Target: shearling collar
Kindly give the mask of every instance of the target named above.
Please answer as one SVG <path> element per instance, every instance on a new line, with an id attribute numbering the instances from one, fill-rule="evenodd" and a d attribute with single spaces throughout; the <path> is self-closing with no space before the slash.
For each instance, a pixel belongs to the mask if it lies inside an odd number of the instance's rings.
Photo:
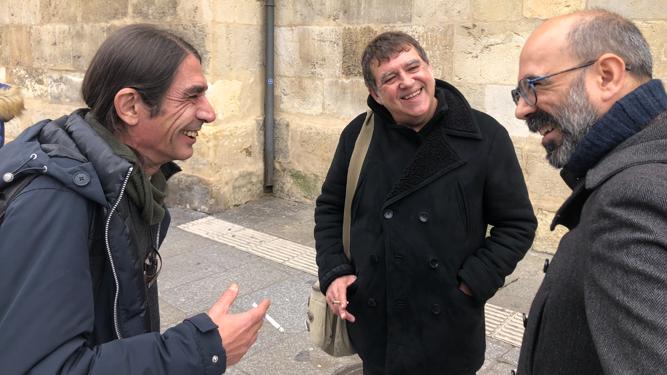
<path id="1" fill-rule="evenodd" d="M 422 142 L 413 159 L 390 191 L 385 201 L 385 205 L 391 204 L 441 176 L 457 168 L 465 163 L 449 143 L 448 136 L 463 137 L 474 140 L 478 140 L 482 138 L 479 126 L 473 117 L 472 110 L 461 93 L 452 86 L 442 81 L 436 80 L 436 96 L 438 100 L 438 108 L 434 116 L 419 133 L 425 132 L 422 136 Z M 397 126 L 385 108 L 370 98 L 369 105 L 374 111 L 377 109 L 384 121 L 380 121 L 390 128 Z M 373 107 L 372 103 L 376 103 L 376 108 Z"/>

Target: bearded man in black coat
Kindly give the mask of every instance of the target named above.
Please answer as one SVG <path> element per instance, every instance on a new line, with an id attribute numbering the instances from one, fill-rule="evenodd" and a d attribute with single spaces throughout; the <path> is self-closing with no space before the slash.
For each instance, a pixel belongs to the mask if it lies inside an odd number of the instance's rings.
<path id="1" fill-rule="evenodd" d="M 350 262 L 344 254 L 341 236 L 348 164 L 365 116 L 360 114 L 343 131 L 315 211 L 315 234 L 320 285 L 331 309 L 346 321 L 352 343 L 363 361 L 365 374 L 473 374 L 483 364 L 485 347 L 484 304 L 503 284 L 533 242 L 536 222 L 513 146 L 505 128 L 488 115 L 471 108 L 462 94 L 450 84 L 434 79 L 427 55 L 417 41 L 405 33 L 389 32 L 376 36 L 365 49 L 362 60 L 364 79 L 369 91 L 368 105 L 374 114 L 374 130 L 351 207 Z"/>

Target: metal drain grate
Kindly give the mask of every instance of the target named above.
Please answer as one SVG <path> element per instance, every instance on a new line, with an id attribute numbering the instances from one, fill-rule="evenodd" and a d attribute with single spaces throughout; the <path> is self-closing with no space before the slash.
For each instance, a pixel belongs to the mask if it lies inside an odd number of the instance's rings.
<path id="1" fill-rule="evenodd" d="M 177 226 L 181 229 L 258 256 L 308 273 L 317 276 L 317 266 L 315 262 L 315 250 L 310 247 L 286 240 L 219 219 L 210 216 Z M 521 343 L 524 329 L 522 315 L 517 312 L 490 304 L 486 304 L 485 310 L 486 330 L 486 335 L 518 347 Z"/>

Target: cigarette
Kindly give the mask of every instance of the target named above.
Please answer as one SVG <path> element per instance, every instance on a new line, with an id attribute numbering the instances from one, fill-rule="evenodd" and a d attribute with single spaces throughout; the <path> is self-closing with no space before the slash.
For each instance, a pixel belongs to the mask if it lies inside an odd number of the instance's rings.
<path id="1" fill-rule="evenodd" d="M 286 332 L 285 331 L 285 329 L 278 323 L 267 313 L 266 315 L 265 313 L 265 318 L 271 325 L 282 333 Z M 255 309 L 256 308 L 258 307 L 257 303 L 253 302 L 252 305 Z"/>

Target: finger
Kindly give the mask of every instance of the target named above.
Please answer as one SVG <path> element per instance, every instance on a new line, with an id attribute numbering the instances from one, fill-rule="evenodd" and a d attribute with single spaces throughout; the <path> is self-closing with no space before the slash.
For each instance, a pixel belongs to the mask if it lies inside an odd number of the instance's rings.
<path id="1" fill-rule="evenodd" d="M 255 315 L 255 317 L 261 321 L 264 317 L 266 315 L 271 303 L 271 301 L 267 299 L 263 299 L 257 306 L 257 307 L 253 308 L 252 310 Z"/>
<path id="2" fill-rule="evenodd" d="M 230 307 L 235 300 L 237 296 L 239 291 L 239 287 L 236 283 L 232 283 L 228 289 L 223 293 L 209 311 L 209 315 L 223 315 L 228 313 Z"/>

